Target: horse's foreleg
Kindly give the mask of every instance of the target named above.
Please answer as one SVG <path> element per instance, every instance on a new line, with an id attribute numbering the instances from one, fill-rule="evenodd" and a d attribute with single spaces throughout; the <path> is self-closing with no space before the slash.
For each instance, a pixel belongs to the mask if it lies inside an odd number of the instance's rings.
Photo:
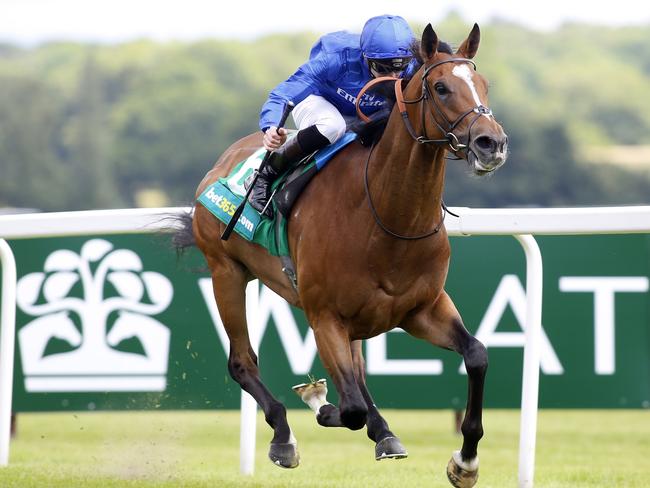
<path id="1" fill-rule="evenodd" d="M 269 457 L 274 464 L 286 468 L 294 468 L 298 466 L 299 460 L 296 441 L 286 419 L 286 410 L 283 404 L 276 400 L 260 379 L 257 358 L 250 344 L 246 320 L 245 305 L 245 290 L 246 282 L 244 272 L 234 262 L 225 272 L 223 266 L 213 271 L 212 279 L 215 298 L 224 327 L 230 340 L 230 350 L 228 362 L 229 373 L 238 384 L 255 399 L 265 414 L 266 421 L 273 429 L 274 433 L 269 452 Z"/>
<path id="2" fill-rule="evenodd" d="M 467 331 L 455 306 L 447 294 L 443 293 L 433 305 L 411 317 L 402 324 L 403 328 L 413 336 L 424 339 L 435 345 L 456 351 L 463 356 L 468 376 L 468 395 L 465 415 L 461 428 L 463 436 L 463 444 L 461 450 L 454 452 L 447 468 L 448 477 L 452 485 L 461 488 L 474 486 L 478 478 L 478 464 L 477 445 L 483 435 L 482 418 L 482 410 L 484 383 L 488 363 L 486 348 Z"/>
<path id="3" fill-rule="evenodd" d="M 338 410 L 332 404 L 326 404 L 319 408 L 319 424 L 333 426 L 340 420 L 341 425 L 353 430 L 361 429 L 366 423 L 368 412 L 368 407 L 357 382 L 351 350 L 349 337 L 343 325 L 333 319 L 326 321 L 322 320 L 310 322 L 318 325 L 314 329 L 315 337 L 322 362 L 333 380 L 339 394 L 340 402 Z"/>
<path id="4" fill-rule="evenodd" d="M 375 450 L 375 456 L 376 460 L 388 459 L 391 458 L 396 459 L 405 458 L 409 455 L 397 437 L 393 434 L 384 418 L 380 414 L 376 405 L 366 385 L 365 364 L 362 349 L 362 341 L 353 341 L 351 347 L 356 379 L 364 399 L 368 407 L 367 428 L 367 436 L 376 443 Z"/>

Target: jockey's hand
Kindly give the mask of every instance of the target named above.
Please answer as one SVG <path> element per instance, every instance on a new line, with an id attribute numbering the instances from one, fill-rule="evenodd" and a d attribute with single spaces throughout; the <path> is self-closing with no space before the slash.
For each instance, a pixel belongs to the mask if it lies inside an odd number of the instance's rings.
<path id="1" fill-rule="evenodd" d="M 263 144 L 266 150 L 271 151 L 277 150 L 287 139 L 287 130 L 283 128 L 278 129 L 274 126 L 270 126 L 264 134 L 263 140 Z"/>

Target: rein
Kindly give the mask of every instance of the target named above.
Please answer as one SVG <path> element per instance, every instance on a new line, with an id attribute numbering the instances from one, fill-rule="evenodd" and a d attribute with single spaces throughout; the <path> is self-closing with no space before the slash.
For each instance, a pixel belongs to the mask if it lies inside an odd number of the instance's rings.
<path id="1" fill-rule="evenodd" d="M 417 240 L 429 237 L 439 232 L 442 227 L 447 214 L 450 213 L 458 218 L 458 216 L 449 211 L 443 201 L 441 199 L 441 206 L 443 213 L 442 217 L 438 225 L 432 230 L 423 234 L 412 236 L 408 236 L 396 233 L 387 228 L 385 224 L 382 221 L 373 202 L 370 192 L 368 172 L 371 156 L 375 146 L 375 142 L 373 141 L 365 163 L 364 180 L 364 186 L 369 205 L 375 221 L 382 230 L 393 237 L 404 240 Z"/>

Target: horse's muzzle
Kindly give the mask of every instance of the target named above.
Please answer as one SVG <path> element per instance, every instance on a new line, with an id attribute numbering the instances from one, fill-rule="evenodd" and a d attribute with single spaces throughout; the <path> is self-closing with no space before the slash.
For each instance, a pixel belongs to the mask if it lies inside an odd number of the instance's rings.
<path id="1" fill-rule="evenodd" d="M 480 174 L 485 174 L 495 170 L 506 162 L 508 151 L 508 137 L 502 132 L 497 136 L 486 134 L 480 135 L 473 139 L 469 145 L 468 161 L 472 166 L 475 173 Z"/>

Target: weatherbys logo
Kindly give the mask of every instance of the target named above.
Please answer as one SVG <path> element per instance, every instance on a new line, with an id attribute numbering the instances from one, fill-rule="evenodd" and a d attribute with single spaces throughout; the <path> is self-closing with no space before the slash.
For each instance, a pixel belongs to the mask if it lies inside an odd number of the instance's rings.
<path id="1" fill-rule="evenodd" d="M 161 391 L 165 390 L 170 336 L 170 329 L 151 317 L 162 312 L 169 306 L 173 296 L 173 289 L 169 280 L 159 273 L 142 271 L 142 261 L 133 251 L 123 249 L 113 250 L 113 245 L 105 240 L 92 238 L 83 245 L 79 254 L 69 250 L 58 250 L 47 256 L 43 272 L 29 273 L 19 280 L 17 287 L 17 305 L 26 313 L 36 318 L 21 328 L 18 334 L 26 390 L 32 392 L 75 391 Z"/>

